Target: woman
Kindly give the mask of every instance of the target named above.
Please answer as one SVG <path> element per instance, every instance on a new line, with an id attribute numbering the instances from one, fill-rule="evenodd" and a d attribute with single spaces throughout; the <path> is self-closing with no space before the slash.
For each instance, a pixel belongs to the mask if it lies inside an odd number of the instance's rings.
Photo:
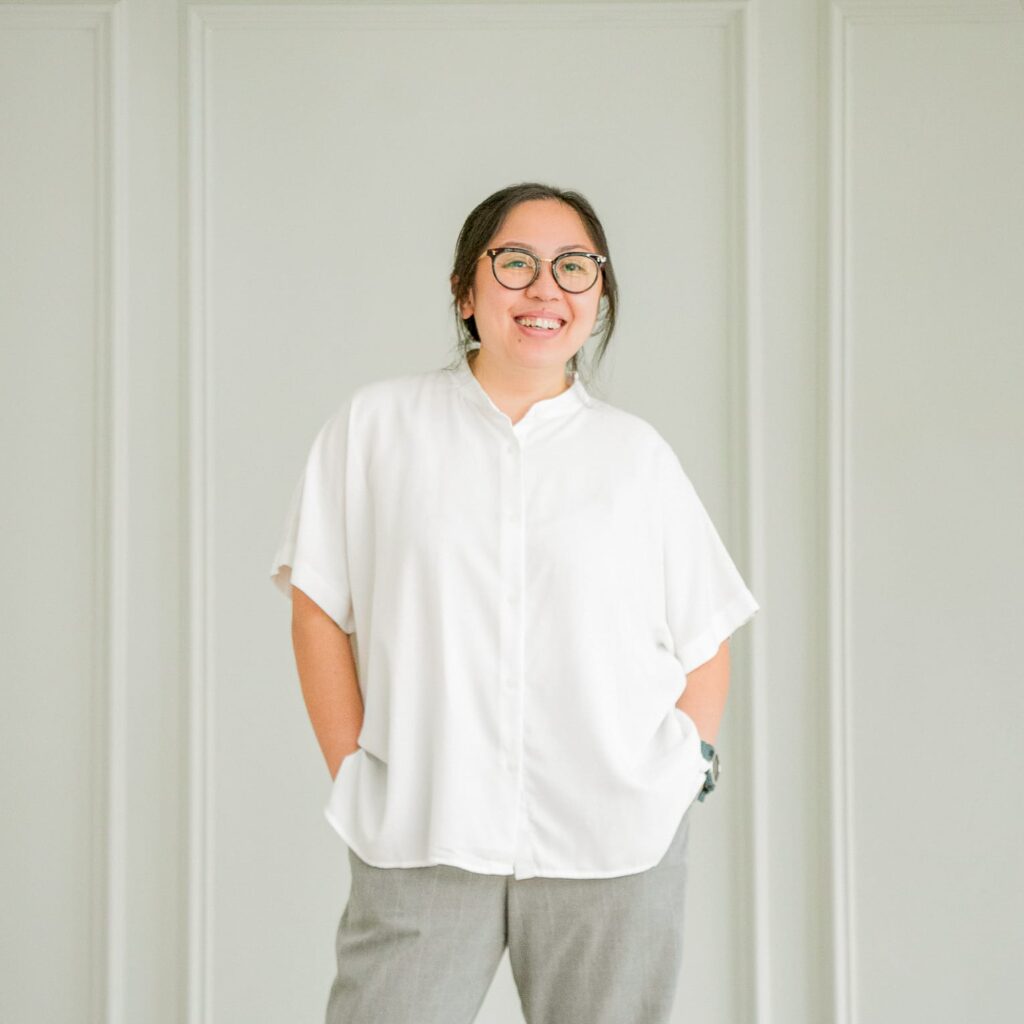
<path id="1" fill-rule="evenodd" d="M 577 369 L 584 344 L 597 333 L 602 354 L 614 330 L 617 290 L 605 233 L 589 203 L 579 194 L 527 182 L 500 190 L 472 210 L 458 239 L 451 282 L 461 350 L 453 366 L 358 387 L 318 432 L 293 500 L 271 575 L 293 599 L 293 641 L 305 703 L 334 780 L 325 814 L 348 845 L 353 885 L 336 935 L 337 972 L 328 1001 L 327 1024 L 471 1024 L 506 948 L 528 1024 L 663 1024 L 669 1020 L 681 963 L 689 822 L 718 775 L 714 747 L 728 683 L 728 636 L 758 609 L 673 451 L 652 425 L 589 394 Z"/>

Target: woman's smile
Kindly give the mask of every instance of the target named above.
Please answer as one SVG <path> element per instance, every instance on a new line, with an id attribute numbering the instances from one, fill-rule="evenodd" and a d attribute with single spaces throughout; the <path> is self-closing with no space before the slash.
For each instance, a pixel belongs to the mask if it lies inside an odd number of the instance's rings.
<path id="1" fill-rule="evenodd" d="M 513 318 L 524 334 L 531 337 L 550 338 L 559 334 L 566 323 L 563 319 L 544 316 L 518 316 Z"/>

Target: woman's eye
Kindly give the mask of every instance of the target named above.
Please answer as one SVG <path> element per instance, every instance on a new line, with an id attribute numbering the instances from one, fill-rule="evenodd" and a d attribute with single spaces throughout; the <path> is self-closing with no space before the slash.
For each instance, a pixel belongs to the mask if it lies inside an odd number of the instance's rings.
<path id="1" fill-rule="evenodd" d="M 579 273 L 583 268 L 581 264 L 573 261 L 574 262 L 563 262 L 562 269 L 570 273 Z"/>

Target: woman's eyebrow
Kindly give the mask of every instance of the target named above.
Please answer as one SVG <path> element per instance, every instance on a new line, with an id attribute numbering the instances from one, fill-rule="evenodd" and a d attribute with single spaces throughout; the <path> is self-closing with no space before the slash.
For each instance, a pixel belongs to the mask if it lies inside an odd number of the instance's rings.
<path id="1" fill-rule="evenodd" d="M 570 251 L 589 251 L 590 247 L 584 244 L 579 243 L 560 247 L 555 253 L 560 253 Z M 507 246 L 520 246 L 526 248 L 531 248 L 528 243 L 517 241 L 508 241 L 500 243 L 498 247 Z"/>

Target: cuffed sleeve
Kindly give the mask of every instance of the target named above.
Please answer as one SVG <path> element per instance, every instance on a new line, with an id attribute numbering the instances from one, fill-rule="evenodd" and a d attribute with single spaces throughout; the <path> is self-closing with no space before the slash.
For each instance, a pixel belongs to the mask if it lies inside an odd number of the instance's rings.
<path id="1" fill-rule="evenodd" d="M 283 531 L 270 571 L 272 582 L 290 599 L 292 586 L 302 590 L 345 632 L 351 634 L 355 629 L 347 552 L 346 513 L 349 431 L 351 401 L 347 401 L 320 429 L 311 446 L 304 469 L 292 493 Z"/>
<path id="2" fill-rule="evenodd" d="M 687 674 L 714 657 L 723 641 L 754 616 L 760 607 L 745 583 L 722 541 L 694 487 L 671 448 L 666 448 L 662 462 L 661 480 L 663 575 L 665 590 L 665 615 L 677 657 Z"/>

